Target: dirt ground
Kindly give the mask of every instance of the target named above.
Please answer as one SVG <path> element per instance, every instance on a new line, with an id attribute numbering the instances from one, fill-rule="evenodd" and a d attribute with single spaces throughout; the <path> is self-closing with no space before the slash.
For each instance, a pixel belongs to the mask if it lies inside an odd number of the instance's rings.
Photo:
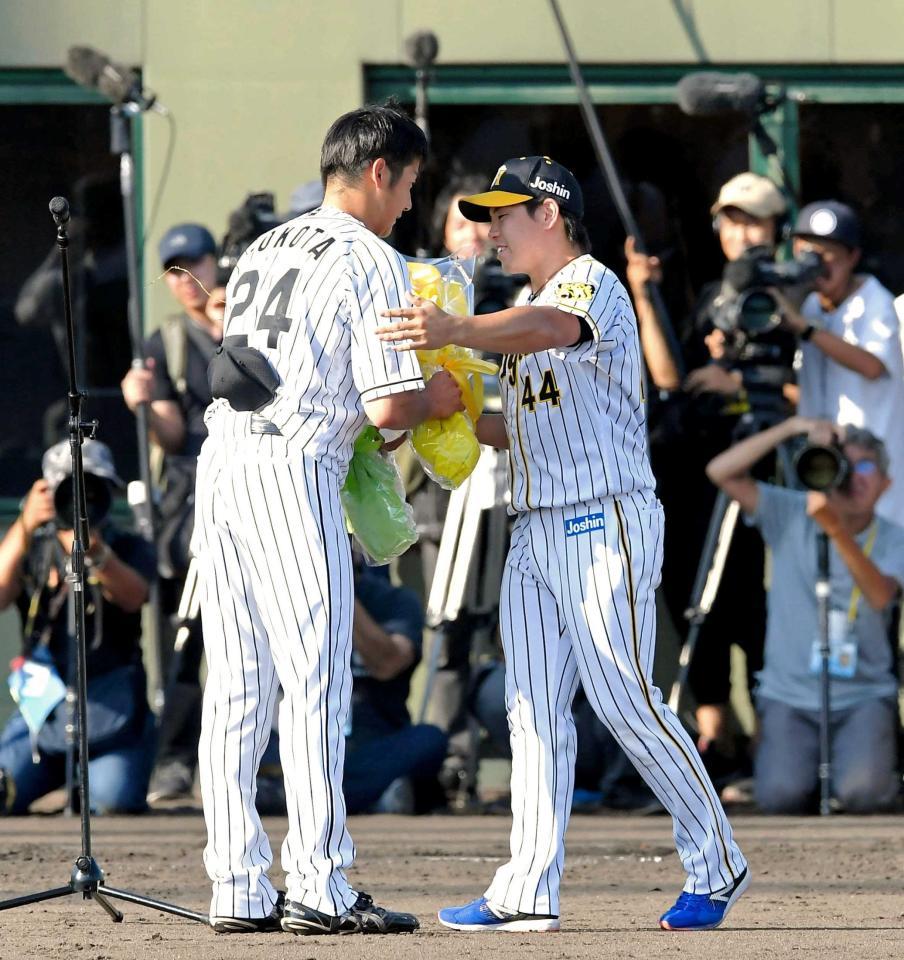
<path id="1" fill-rule="evenodd" d="M 352 874 L 354 885 L 376 895 L 378 902 L 416 912 L 423 923 L 419 934 L 405 937 L 294 937 L 290 935 L 217 936 L 204 926 L 122 902 L 126 922 L 114 925 L 99 906 L 76 896 L 10 910 L 0 915 L 0 959 L 28 957 L 116 960 L 123 958 L 190 958 L 196 960 L 243 958 L 373 958 L 397 960 L 460 960 L 474 956 L 557 958 L 617 957 L 757 960 L 774 957 L 899 958 L 904 950 L 904 820 L 900 817 L 810 819 L 734 817 L 735 832 L 751 864 L 754 882 L 721 931 L 675 935 L 657 930 L 656 917 L 678 894 L 683 874 L 672 847 L 669 821 L 663 816 L 576 815 L 569 829 L 567 870 L 563 890 L 563 932 L 556 934 L 471 935 L 444 930 L 434 916 L 438 906 L 460 903 L 479 895 L 507 850 L 507 816 L 381 817 L 354 818 L 350 825 L 360 853 Z M 206 912 L 207 884 L 201 861 L 204 821 L 195 813 L 156 813 L 142 818 L 96 818 L 93 824 L 93 852 L 112 885 Z M 41 815 L 0 821 L 0 895 L 9 897 L 65 884 L 79 848 L 79 820 Z M 266 822 L 276 849 L 282 838 L 283 822 L 275 818 Z"/>

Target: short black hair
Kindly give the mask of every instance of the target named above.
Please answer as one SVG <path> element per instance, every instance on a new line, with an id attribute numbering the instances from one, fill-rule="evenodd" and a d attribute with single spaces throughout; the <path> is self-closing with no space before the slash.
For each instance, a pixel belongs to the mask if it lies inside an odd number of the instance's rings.
<path id="1" fill-rule="evenodd" d="M 586 228 L 582 220 L 573 214 L 563 210 L 560 205 L 559 212 L 564 227 L 566 239 L 571 245 L 579 250 L 582 255 L 591 252 L 591 242 Z M 523 203 L 528 213 L 532 217 L 542 204 L 542 200 L 533 198 Z"/>
<path id="2" fill-rule="evenodd" d="M 413 120 L 392 102 L 381 105 L 368 105 L 342 115 L 329 128 L 322 145 L 320 169 L 324 187 L 330 178 L 337 177 L 349 183 L 357 182 L 369 164 L 379 158 L 384 158 L 390 170 L 392 184 L 397 181 L 405 167 L 417 159 L 425 160 L 428 151 L 426 137 Z"/>

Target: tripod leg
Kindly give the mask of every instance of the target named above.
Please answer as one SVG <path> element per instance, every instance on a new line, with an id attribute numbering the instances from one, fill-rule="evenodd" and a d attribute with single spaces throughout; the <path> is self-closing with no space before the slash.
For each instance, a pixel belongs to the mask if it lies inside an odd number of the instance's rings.
<path id="1" fill-rule="evenodd" d="M 91 895 L 93 900 L 99 904 L 108 914 L 115 923 L 121 923 L 123 920 L 123 914 L 106 900 L 104 896 L 95 891 Z"/>
<path id="2" fill-rule="evenodd" d="M 209 915 L 194 911 L 163 901 L 158 900 L 128 891 L 113 888 L 100 884 L 99 889 L 103 896 L 126 901 L 205 924 L 209 924 Z"/>
<path id="3" fill-rule="evenodd" d="M 686 615 L 691 625 L 679 658 L 679 670 L 671 689 L 668 705 L 677 715 L 701 625 L 713 606 L 721 580 L 739 513 L 739 504 L 720 491 L 712 512 L 697 572 L 692 596 Z"/>
<path id="4" fill-rule="evenodd" d="M 66 896 L 74 893 L 73 887 L 70 885 L 63 887 L 54 888 L 40 892 L 9 899 L 4 901 L 0 901 L 0 910 L 4 910 Z"/>

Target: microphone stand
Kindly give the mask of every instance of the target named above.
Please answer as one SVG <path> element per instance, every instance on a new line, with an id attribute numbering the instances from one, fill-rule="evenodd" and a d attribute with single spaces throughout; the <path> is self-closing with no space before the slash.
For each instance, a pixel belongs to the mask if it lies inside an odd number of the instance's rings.
<path id="1" fill-rule="evenodd" d="M 82 420 L 82 404 L 85 394 L 78 389 L 76 376 L 75 337 L 72 315 L 68 252 L 69 239 L 66 227 L 69 217 L 69 204 L 64 198 L 56 197 L 50 203 L 50 210 L 57 225 L 56 241 L 60 251 L 63 279 L 64 309 L 67 331 L 69 392 L 69 440 L 72 463 L 73 515 L 73 539 L 67 583 L 74 600 L 76 647 L 76 707 L 78 758 L 78 788 L 81 822 L 81 853 L 75 860 L 68 884 L 0 902 L 0 911 L 79 893 L 86 899 L 96 901 L 115 922 L 122 922 L 123 914 L 109 901 L 116 898 L 206 924 L 210 922 L 207 915 L 128 891 L 108 887 L 104 882 L 104 873 L 92 854 L 91 841 L 87 707 L 85 596 L 85 546 L 89 541 L 82 449 L 83 438 L 94 438 L 98 422 Z"/>
<path id="2" fill-rule="evenodd" d="M 120 157 L 120 188 L 123 204 L 129 297 L 128 302 L 128 325 L 132 355 L 131 368 L 142 369 L 146 366 L 142 348 L 143 340 L 142 299 L 140 290 L 137 233 L 134 199 L 134 167 L 132 155 L 132 121 L 143 112 L 139 104 L 126 101 L 112 105 L 110 112 L 111 153 Z M 156 551 L 149 449 L 149 404 L 141 404 L 136 412 L 139 475 L 143 490 L 143 500 L 132 503 L 137 523 L 137 531 Z M 149 630 L 155 671 L 153 705 L 159 716 L 162 711 L 164 698 L 164 670 L 161 615 L 158 577 L 154 577 L 150 582 L 149 611 Z"/>
<path id="3" fill-rule="evenodd" d="M 429 107 L 429 86 L 431 79 L 431 68 L 439 52 L 438 40 L 432 32 L 424 31 L 413 34 L 406 41 L 406 51 L 415 70 L 415 122 L 430 144 Z M 421 201 L 418 205 L 418 231 L 417 256 L 424 257 L 429 256 L 430 236 L 430 214 L 428 205 Z M 420 196 L 429 196 L 432 177 L 430 164 L 420 174 Z"/>
<path id="4" fill-rule="evenodd" d="M 829 574 L 829 544 L 828 535 L 820 529 L 817 533 L 817 576 L 815 588 L 817 607 L 820 647 L 820 673 L 821 695 L 819 754 L 818 776 L 820 791 L 819 811 L 822 816 L 831 815 L 831 786 L 830 675 L 829 602 L 831 593 Z"/>

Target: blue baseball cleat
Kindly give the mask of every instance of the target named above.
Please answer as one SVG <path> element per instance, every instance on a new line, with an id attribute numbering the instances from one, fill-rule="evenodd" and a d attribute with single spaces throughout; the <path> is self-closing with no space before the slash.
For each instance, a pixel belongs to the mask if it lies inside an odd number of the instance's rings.
<path id="1" fill-rule="evenodd" d="M 662 915 L 659 921 L 660 928 L 673 931 L 690 931 L 714 929 L 720 926 L 728 912 L 750 883 L 750 870 L 745 868 L 742 874 L 729 886 L 720 891 L 704 895 L 682 893 L 672 908 Z"/>
<path id="2" fill-rule="evenodd" d="M 482 897 L 462 906 L 445 908 L 439 911 L 438 918 L 444 926 L 457 930 L 479 932 L 553 932 L 561 929 L 558 916 L 520 913 L 509 914 L 501 916 L 493 911 L 485 898 Z"/>

